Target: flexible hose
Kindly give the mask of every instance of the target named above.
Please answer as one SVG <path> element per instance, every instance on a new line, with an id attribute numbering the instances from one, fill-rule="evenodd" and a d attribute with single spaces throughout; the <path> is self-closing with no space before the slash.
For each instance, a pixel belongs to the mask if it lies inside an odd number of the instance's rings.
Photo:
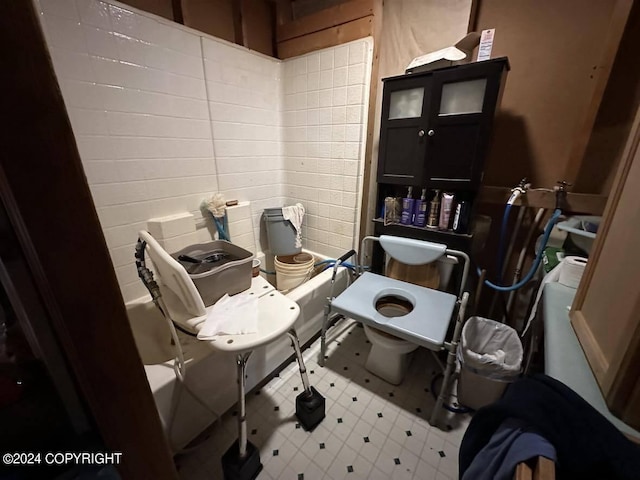
<path id="1" fill-rule="evenodd" d="M 314 264 L 314 268 L 315 267 L 326 264 L 331 264 L 332 267 L 335 264 L 337 260 L 335 259 L 328 259 L 320 261 Z M 351 268 L 355 268 L 353 264 L 347 262 L 343 262 L 339 265 L 344 266 Z"/>
<path id="2" fill-rule="evenodd" d="M 497 285 L 487 280 L 485 280 L 484 284 L 498 291 L 504 291 L 502 292 L 517 290 L 529 282 L 538 268 L 541 261 L 544 249 L 547 243 L 554 225 L 562 213 L 560 209 L 556 209 L 553 214 L 546 227 L 540 247 L 533 264 L 526 276 L 519 282 L 510 286 L 505 286 Z M 480 273 L 479 268 L 477 273 Z"/>
<path id="3" fill-rule="evenodd" d="M 515 244 L 525 215 L 527 211 L 527 207 L 521 206 L 518 210 L 518 214 L 516 218 L 516 222 L 504 256 L 503 255 L 503 260 L 502 271 L 500 272 L 503 279 L 507 269 L 509 261 L 511 257 L 513 250 Z"/>
<path id="4" fill-rule="evenodd" d="M 325 271 L 329 268 L 333 267 L 336 261 L 335 259 L 327 259 L 314 264 L 314 268 L 323 265 L 328 265 L 321 271 Z M 355 267 L 352 263 L 344 262 L 340 266 L 345 266 L 355 272 Z M 262 269 L 260 269 L 261 272 L 270 275 L 274 275 L 277 273 L 274 271 L 269 271 Z"/>
<path id="5" fill-rule="evenodd" d="M 190 394 L 193 399 L 210 414 L 214 416 L 216 421 L 220 418 L 219 414 L 211 409 L 186 383 L 187 373 L 184 357 L 184 353 L 174 323 L 168 314 L 168 310 L 161 295 L 155 302 L 158 308 L 163 312 L 167 312 L 165 316 L 172 338 L 175 356 L 173 366 L 173 370 L 177 380 L 176 385 L 175 398 L 175 402 L 172 402 L 167 433 L 168 438 L 172 449 L 177 450 L 173 442 L 173 431 L 183 390 Z M 193 449 L 180 449 L 177 453 L 187 453 Z"/>
<path id="6" fill-rule="evenodd" d="M 175 450 L 175 446 L 173 443 L 173 430 L 178 408 L 182 395 L 183 390 L 187 392 L 206 410 L 215 417 L 216 422 L 221 416 L 209 407 L 201 398 L 192 391 L 186 383 L 186 366 L 184 358 L 184 353 L 177 332 L 176 327 L 162 296 L 159 286 L 153 277 L 153 273 L 146 267 L 145 254 L 146 242 L 138 239 L 135 250 L 136 269 L 141 280 L 149 292 L 155 305 L 160 311 L 167 322 L 170 332 L 173 344 L 174 355 L 173 370 L 177 380 L 175 394 L 175 402 L 172 403 L 167 431 L 167 435 L 171 448 Z M 182 449 L 176 453 L 187 453 L 193 449 Z"/>
<path id="7" fill-rule="evenodd" d="M 503 277 L 502 273 L 505 253 L 504 251 L 505 247 L 505 240 L 509 217 L 511 209 L 511 203 L 507 203 L 504 212 L 502 221 L 501 230 L 499 241 L 498 253 L 497 270 L 497 277 L 499 282 L 501 282 Z"/>
<path id="8" fill-rule="evenodd" d="M 356 269 L 354 265 L 346 262 L 343 262 L 339 265 L 349 269 L 355 273 L 356 271 Z M 334 264 L 335 266 L 335 261 L 334 263 L 330 263 L 326 265 L 326 267 L 321 271 L 324 271 L 330 268 L 333 268 Z"/>
<path id="9" fill-rule="evenodd" d="M 528 232 L 524 243 L 522 247 L 514 273 L 513 282 L 515 283 L 519 281 L 523 264 L 524 264 L 527 248 L 530 243 L 537 228 L 541 221 L 546 210 L 544 208 L 540 208 L 536 214 L 534 219 Z M 506 311 L 510 311 L 515 298 L 515 291 L 513 291 L 509 294 Z"/>

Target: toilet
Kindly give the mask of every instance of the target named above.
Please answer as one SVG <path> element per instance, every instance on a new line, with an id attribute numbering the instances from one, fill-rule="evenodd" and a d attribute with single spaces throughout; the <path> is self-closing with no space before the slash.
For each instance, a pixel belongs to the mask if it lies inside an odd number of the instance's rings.
<path id="1" fill-rule="evenodd" d="M 365 368 L 378 377 L 393 385 L 399 385 L 402 381 L 412 358 L 412 353 L 417 349 L 418 345 L 400 338 L 378 329 L 364 324 L 365 334 L 372 346 L 366 361 Z M 407 282 L 430 288 L 438 289 L 441 285 L 445 289 L 450 280 L 454 265 L 458 263 L 457 258 L 450 256 L 445 256 L 432 264 L 411 266 L 399 262 L 392 258 L 387 258 L 386 276 Z M 411 305 L 400 301 L 388 300 L 384 302 L 378 302 L 375 309 L 386 317 L 400 317 L 407 314 L 411 311 Z"/>

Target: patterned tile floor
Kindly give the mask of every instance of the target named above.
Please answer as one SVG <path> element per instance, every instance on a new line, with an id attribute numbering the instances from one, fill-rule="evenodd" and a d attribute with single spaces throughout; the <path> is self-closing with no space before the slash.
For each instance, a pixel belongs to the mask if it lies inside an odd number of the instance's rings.
<path id="1" fill-rule="evenodd" d="M 429 386 L 432 377 L 438 369 L 432 355 L 422 348 L 416 351 L 405 380 L 398 386 L 391 385 L 374 376 L 363 367 L 370 347 L 362 328 L 352 320 L 345 320 L 332 329 L 325 368 L 318 366 L 319 339 L 303 353 L 311 384 L 326 397 L 326 418 L 311 432 L 305 431 L 297 422 L 295 415 L 295 399 L 302 387 L 296 363 L 291 363 L 259 390 L 247 395 L 248 439 L 259 448 L 263 468 L 258 480 L 285 479 L 299 480 L 388 479 L 458 479 L 457 459 L 459 446 L 470 417 L 466 415 L 453 415 L 443 410 L 441 418 L 445 431 L 430 426 L 428 421 L 434 402 Z M 233 408 L 211 429 L 209 438 L 192 453 L 175 458 L 182 480 L 222 479 L 220 458 L 237 436 L 237 413 Z"/>

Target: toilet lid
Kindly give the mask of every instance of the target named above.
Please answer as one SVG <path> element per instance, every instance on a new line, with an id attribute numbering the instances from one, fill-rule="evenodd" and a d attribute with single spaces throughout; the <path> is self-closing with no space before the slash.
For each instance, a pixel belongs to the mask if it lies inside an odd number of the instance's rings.
<path id="1" fill-rule="evenodd" d="M 438 350 L 443 346 L 448 327 L 452 318 L 457 298 L 454 295 L 396 280 L 369 272 L 365 272 L 355 282 L 332 301 L 331 307 L 333 311 L 362 322 L 369 326 L 403 339 L 434 350 Z M 376 302 L 385 295 L 393 295 L 408 299 L 414 306 L 413 311 L 403 316 L 388 317 L 376 310 Z"/>

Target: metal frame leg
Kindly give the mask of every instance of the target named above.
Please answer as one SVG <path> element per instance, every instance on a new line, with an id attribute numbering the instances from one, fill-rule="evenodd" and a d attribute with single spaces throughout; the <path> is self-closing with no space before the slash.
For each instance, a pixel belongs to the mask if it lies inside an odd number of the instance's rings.
<path id="1" fill-rule="evenodd" d="M 325 305 L 324 316 L 321 333 L 321 344 L 319 364 L 321 367 L 325 367 L 326 345 L 326 334 L 328 327 L 329 319 L 331 311 L 331 303 L 334 298 L 334 292 L 336 276 L 338 271 L 338 267 L 345 261 L 352 256 L 355 256 L 356 273 L 357 273 L 358 267 L 357 255 L 355 250 L 351 250 L 336 260 L 334 264 L 331 280 L 329 297 L 327 299 L 328 303 Z"/>
<path id="2" fill-rule="evenodd" d="M 247 434 L 245 387 L 245 380 L 246 364 L 252 352 L 251 351 L 243 353 L 238 353 L 236 357 L 238 393 L 238 438 L 223 455 L 221 459 L 224 480 L 254 480 L 258 475 L 263 467 L 260 461 L 259 451 L 255 445 L 248 441 Z"/>
<path id="3" fill-rule="evenodd" d="M 300 347 L 298 338 L 297 333 L 293 327 L 287 333 L 290 337 L 292 346 L 295 352 L 296 357 L 302 382 L 303 383 L 304 391 L 307 395 L 311 395 L 311 391 L 306 369 Z"/>
<path id="4" fill-rule="evenodd" d="M 444 371 L 444 376 L 442 386 L 432 412 L 429 423 L 433 426 L 435 426 L 447 394 L 449 393 L 449 385 L 451 381 L 452 375 L 455 370 L 456 360 L 456 353 L 464 321 L 464 317 L 469 295 L 466 291 L 462 297 L 457 317 L 452 341 L 445 346 L 446 350 L 448 351 L 446 367 Z"/>
<path id="5" fill-rule="evenodd" d="M 300 374 L 304 389 L 296 398 L 296 415 L 301 425 L 308 431 L 313 430 L 322 420 L 325 417 L 326 403 L 325 399 L 314 387 L 310 386 L 304 361 L 301 351 L 297 334 L 294 327 L 287 332 L 290 338 L 292 346 L 295 352 Z"/>
<path id="6" fill-rule="evenodd" d="M 320 357 L 318 362 L 321 367 L 325 367 L 326 345 L 326 335 L 328 327 L 329 318 L 331 306 L 330 305 L 330 299 L 328 304 L 326 305 L 324 315 L 321 332 L 321 340 Z"/>
<path id="7" fill-rule="evenodd" d="M 236 356 L 237 371 L 238 395 L 238 437 L 239 457 L 242 458 L 246 457 L 247 451 L 247 433 L 246 410 L 245 387 L 245 380 L 246 364 L 252 352 L 243 353 Z"/>

